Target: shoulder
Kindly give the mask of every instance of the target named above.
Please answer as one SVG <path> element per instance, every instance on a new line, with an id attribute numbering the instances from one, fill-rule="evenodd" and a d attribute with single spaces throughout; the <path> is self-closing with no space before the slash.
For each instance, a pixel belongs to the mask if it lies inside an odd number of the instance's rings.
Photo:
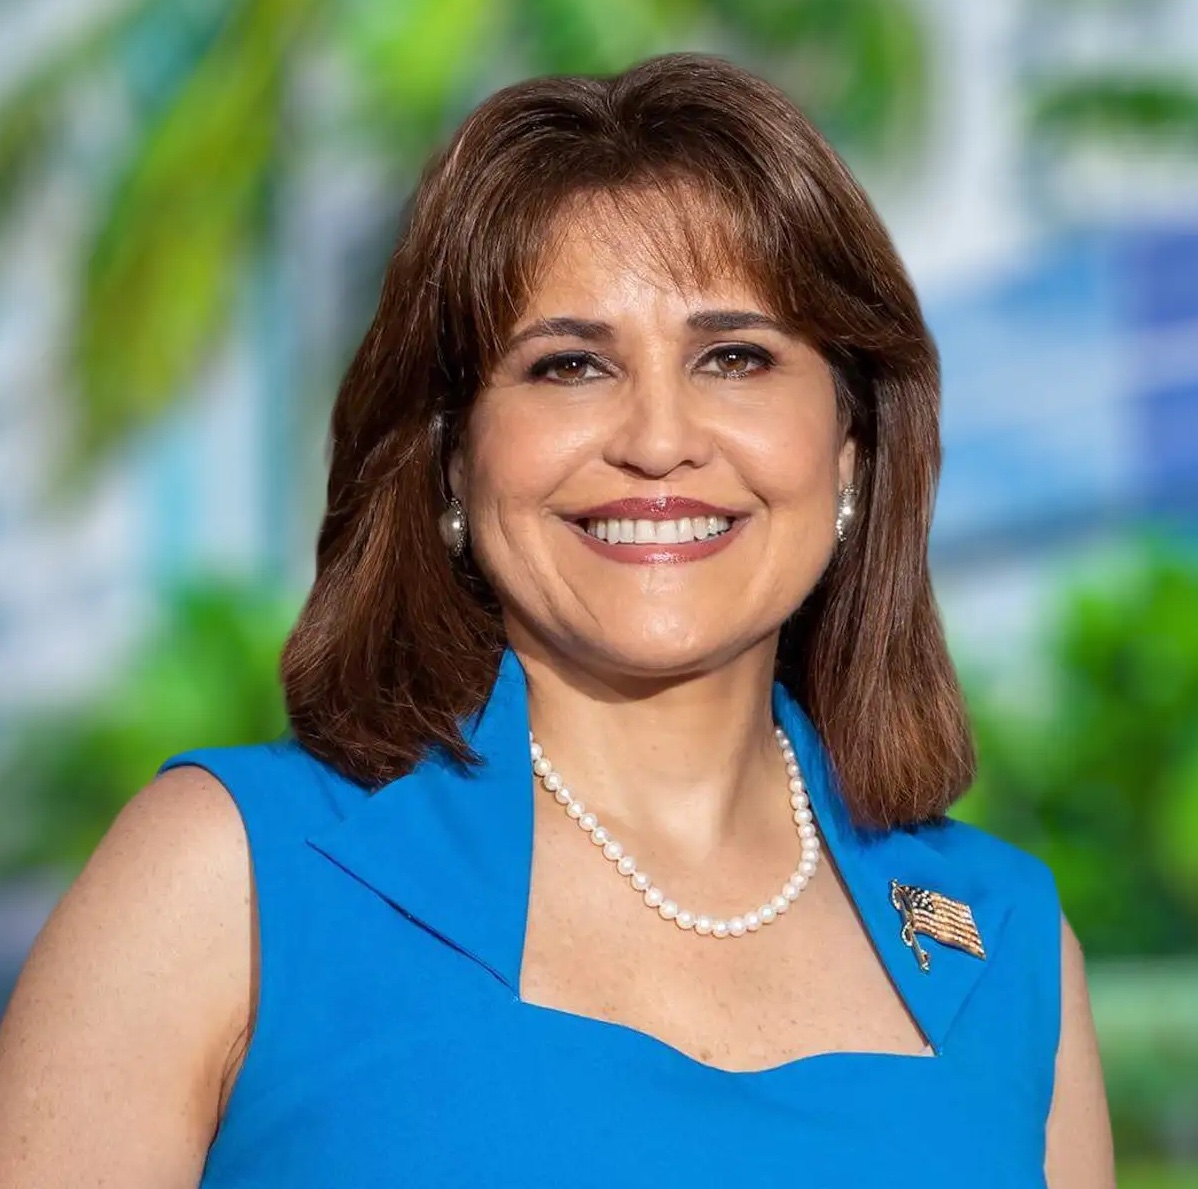
<path id="1" fill-rule="evenodd" d="M 113 1148 L 103 1172 L 130 1184 L 151 1167 L 160 1174 L 200 1159 L 216 1122 L 226 1068 L 245 1030 L 250 1008 L 252 933 L 251 883 L 245 834 L 235 808 L 217 780 L 191 767 L 157 776 L 123 807 L 39 934 L 14 990 L 0 1038 L 0 1135 L 25 1135 L 35 1167 L 84 1167 L 87 1152 L 100 1150 L 109 1135 L 138 1133 L 147 1125 L 155 1139 L 140 1148 Z M 98 1107 L 92 1090 L 101 1083 L 119 1088 Z"/>
<path id="2" fill-rule="evenodd" d="M 937 822 L 913 827 L 912 832 L 918 839 L 938 852 L 946 862 L 969 874 L 975 880 L 991 888 L 1003 888 L 1015 901 L 1044 900 L 1045 896 L 1059 914 L 1059 905 L 1054 874 L 1048 864 L 1037 856 L 978 826 L 953 818 L 946 818 Z"/>
<path id="3" fill-rule="evenodd" d="M 199 748 L 174 754 L 164 761 L 159 770 L 159 779 L 184 771 L 205 773 L 210 786 L 239 812 L 246 828 L 256 835 L 264 828 L 304 833 L 341 820 L 371 795 L 368 789 L 345 777 L 325 761 L 312 754 L 290 735 L 276 740 L 240 746 Z"/>

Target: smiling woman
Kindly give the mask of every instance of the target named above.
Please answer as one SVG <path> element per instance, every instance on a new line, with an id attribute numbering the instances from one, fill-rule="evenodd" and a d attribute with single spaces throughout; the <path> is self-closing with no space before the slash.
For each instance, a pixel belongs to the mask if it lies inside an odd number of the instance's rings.
<path id="1" fill-rule="evenodd" d="M 314 585 L 282 659 L 292 735 L 270 744 L 177 754 L 124 811 L 40 938 L 0 1034 L 0 1183 L 9 1184 L 542 1186 L 604 1186 L 622 1166 L 660 1185 L 843 1186 L 1112 1186 L 1108 1126 L 1080 955 L 1042 863 L 944 815 L 974 775 L 969 728 L 931 593 L 926 545 L 939 463 L 937 359 L 914 294 L 878 217 L 834 153 L 783 94 L 719 59 L 669 55 L 610 79 L 554 78 L 515 85 L 484 102 L 425 173 L 390 265 L 376 316 L 336 398 L 328 497 Z"/>
<path id="2" fill-rule="evenodd" d="M 493 680 L 495 650 L 509 639 L 488 541 L 518 542 L 560 601 L 572 587 L 529 518 L 494 524 L 506 512 L 482 494 L 468 509 L 475 530 L 465 569 L 428 571 L 430 531 L 453 483 L 455 448 L 472 435 L 482 462 L 491 429 L 512 474 L 528 485 L 550 464 L 573 466 L 586 452 L 633 450 L 619 477 L 581 473 L 536 513 L 583 512 L 581 488 L 596 486 L 598 499 L 672 495 L 718 502 L 717 482 L 741 503 L 756 499 L 756 531 L 742 536 L 765 553 L 727 555 L 765 591 L 779 565 L 791 570 L 770 609 L 736 599 L 750 635 L 782 627 L 777 672 L 817 721 L 858 822 L 889 825 L 940 813 L 972 780 L 972 747 L 958 686 L 944 648 L 928 576 L 925 544 L 939 463 L 937 357 L 909 282 L 869 201 L 822 138 L 783 95 L 718 61 L 676 56 L 651 62 L 615 81 L 545 79 L 503 91 L 474 113 L 426 175 L 386 280 L 375 320 L 346 377 L 333 421 L 334 452 L 316 586 L 284 662 L 293 719 L 312 751 L 368 783 L 392 778 L 421 756 L 430 739 L 414 725 L 441 722 L 436 738 L 464 758 L 457 723 L 484 700 Z M 723 433 L 781 492 L 770 516 L 743 476 L 667 457 L 676 446 L 654 442 L 683 400 L 694 415 L 678 423 L 703 449 Z M 842 551 L 830 553 L 838 503 L 851 483 L 858 529 Z M 731 591 L 709 567 L 700 578 L 724 592 L 714 600 L 696 593 L 691 605 L 718 619 Z M 636 604 L 664 630 L 672 615 L 640 595 Z M 364 501 L 409 514 L 362 516 Z M 380 655 L 375 624 L 393 624 Z M 410 697 L 414 713 L 396 718 L 394 707 Z M 412 614 L 416 606 L 432 609 L 436 624 Z M 597 598 L 610 587 L 581 578 Z M 502 503 L 515 515 L 513 486 Z"/>

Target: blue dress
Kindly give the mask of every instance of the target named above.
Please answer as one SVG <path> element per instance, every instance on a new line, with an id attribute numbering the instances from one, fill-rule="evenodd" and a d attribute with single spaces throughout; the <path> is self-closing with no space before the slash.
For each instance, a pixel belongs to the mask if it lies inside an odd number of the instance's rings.
<path id="1" fill-rule="evenodd" d="M 260 987 L 256 1028 L 200 1182 L 207 1189 L 273 1189 L 511 1187 L 688 1186 L 1028 1189 L 1045 1184 L 1042 1169 L 1060 1015 L 1060 912 L 1052 876 L 1040 861 L 962 822 L 872 834 L 853 827 L 830 779 L 824 752 L 809 720 L 779 684 L 773 711 L 795 745 L 821 832 L 884 966 L 933 1049 L 931 1056 L 831 1051 L 751 1073 L 713 1069 L 636 1029 L 521 1002 L 518 992 L 530 882 L 534 793 L 529 773 L 527 699 L 522 666 L 508 651 L 489 701 L 467 730 L 485 765 L 470 776 L 439 755 L 371 795 L 290 741 L 180 753 L 162 766 L 199 765 L 225 784 L 240 810 L 248 836 L 259 905 Z M 902 919 L 890 900 L 891 879 L 941 893 L 971 906 L 986 956 L 917 936 L 931 960 L 925 972 L 900 934 Z"/>

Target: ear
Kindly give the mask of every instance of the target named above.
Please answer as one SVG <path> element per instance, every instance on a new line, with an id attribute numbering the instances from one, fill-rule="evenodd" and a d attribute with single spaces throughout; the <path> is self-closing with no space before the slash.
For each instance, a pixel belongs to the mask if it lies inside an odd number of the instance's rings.
<path id="1" fill-rule="evenodd" d="M 855 439 L 846 435 L 841 447 L 838 458 L 838 486 L 842 488 L 854 482 L 857 466 L 857 449 Z"/>

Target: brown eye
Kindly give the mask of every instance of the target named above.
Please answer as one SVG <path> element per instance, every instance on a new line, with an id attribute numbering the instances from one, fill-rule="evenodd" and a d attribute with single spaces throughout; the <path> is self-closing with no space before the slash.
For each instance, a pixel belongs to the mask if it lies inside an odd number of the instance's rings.
<path id="1" fill-rule="evenodd" d="M 594 378 L 587 369 L 600 370 L 595 358 L 585 353 L 557 353 L 538 360 L 529 370 L 529 378 L 535 380 L 545 380 L 556 383 L 571 384 Z"/>
<path id="2" fill-rule="evenodd" d="M 767 352 L 759 348 L 740 345 L 720 348 L 709 353 L 703 364 L 711 364 L 715 373 L 721 376 L 735 379 L 750 375 L 760 370 L 766 369 L 772 365 L 773 359 Z"/>
<path id="3" fill-rule="evenodd" d="M 717 366 L 719 370 L 727 374 L 733 374 L 742 373 L 750 369 L 752 362 L 747 354 L 737 351 L 728 351 L 717 357 Z"/>
<path id="4" fill-rule="evenodd" d="M 547 369 L 546 374 L 555 379 L 564 380 L 576 380 L 585 375 L 588 365 L 587 361 L 576 357 L 571 357 L 551 362 Z"/>

